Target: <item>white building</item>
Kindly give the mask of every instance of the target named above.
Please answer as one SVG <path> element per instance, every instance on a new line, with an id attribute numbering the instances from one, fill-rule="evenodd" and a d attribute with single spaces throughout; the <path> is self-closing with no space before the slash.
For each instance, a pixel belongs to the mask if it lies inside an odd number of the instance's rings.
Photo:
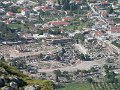
<path id="1" fill-rule="evenodd" d="M 22 9 L 21 11 L 21 15 L 25 16 L 29 14 L 31 12 L 27 9 Z"/>

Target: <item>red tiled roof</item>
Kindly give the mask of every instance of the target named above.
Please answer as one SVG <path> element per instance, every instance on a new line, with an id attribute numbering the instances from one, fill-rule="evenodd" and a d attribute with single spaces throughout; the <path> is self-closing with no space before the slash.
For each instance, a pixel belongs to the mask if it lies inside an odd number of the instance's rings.
<path id="1" fill-rule="evenodd" d="M 120 26 L 116 27 L 111 27 L 110 32 L 113 33 L 120 33 Z"/>
<path id="2" fill-rule="evenodd" d="M 69 22 L 61 21 L 52 21 L 47 24 L 58 25 L 66 25 L 71 24 Z"/>
<path id="3" fill-rule="evenodd" d="M 99 9 L 101 7 L 99 6 L 95 6 L 96 9 Z"/>
<path id="4" fill-rule="evenodd" d="M 46 0 L 50 2 L 55 2 L 55 0 Z"/>
<path id="5" fill-rule="evenodd" d="M 12 22 L 9 20 L 5 20 L 5 22 L 3 23 L 9 24 Z"/>
<path id="6" fill-rule="evenodd" d="M 103 16 L 107 16 L 109 14 L 105 9 L 102 13 Z"/>
<path id="7" fill-rule="evenodd" d="M 108 2 L 104 1 L 106 2 L 102 2 L 99 4 L 108 4 Z"/>
<path id="8" fill-rule="evenodd" d="M 34 9 L 39 10 L 53 10 L 53 8 L 49 8 L 48 6 L 38 6 L 34 7 Z"/>
<path id="9" fill-rule="evenodd" d="M 14 13 L 12 12 L 7 12 L 6 15 L 11 16 L 13 16 Z"/>
<path id="10" fill-rule="evenodd" d="M 63 19 L 66 21 L 72 20 L 74 18 L 70 17 L 64 17 Z"/>
<path id="11" fill-rule="evenodd" d="M 25 12 L 29 10 L 25 8 L 24 8 L 19 10 L 21 11 L 19 12 Z"/>
<path id="12" fill-rule="evenodd" d="M 101 31 L 96 31 L 95 34 L 97 36 L 102 36 L 104 33 Z"/>

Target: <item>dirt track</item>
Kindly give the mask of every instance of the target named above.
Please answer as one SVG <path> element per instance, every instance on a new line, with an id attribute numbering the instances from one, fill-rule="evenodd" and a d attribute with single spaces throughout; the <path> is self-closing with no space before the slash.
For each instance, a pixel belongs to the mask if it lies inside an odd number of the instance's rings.
<path id="1" fill-rule="evenodd" d="M 62 71 L 70 71 L 68 72 L 74 71 L 79 69 L 82 70 L 87 70 L 91 68 L 91 67 L 95 65 L 99 65 L 100 67 L 100 64 L 94 61 L 86 61 L 79 63 L 75 66 L 70 66 L 62 68 L 52 69 L 39 69 L 38 72 L 47 72 L 45 73 L 49 72 L 53 72 L 53 71 L 58 69 Z"/>

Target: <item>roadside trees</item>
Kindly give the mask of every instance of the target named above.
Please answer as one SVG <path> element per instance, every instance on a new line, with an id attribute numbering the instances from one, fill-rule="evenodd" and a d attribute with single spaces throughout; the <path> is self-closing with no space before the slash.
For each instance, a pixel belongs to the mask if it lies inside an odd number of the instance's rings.
<path id="1" fill-rule="evenodd" d="M 56 79 L 55 77 L 57 83 L 58 81 L 59 83 L 59 78 L 61 75 L 61 71 L 59 70 L 54 70 L 54 72 Z"/>

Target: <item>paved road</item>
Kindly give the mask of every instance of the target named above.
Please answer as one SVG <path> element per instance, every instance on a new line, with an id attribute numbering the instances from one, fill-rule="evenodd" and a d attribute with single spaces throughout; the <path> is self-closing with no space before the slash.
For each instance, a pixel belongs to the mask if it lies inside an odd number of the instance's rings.
<path id="1" fill-rule="evenodd" d="M 98 14 L 97 10 L 96 12 L 93 6 L 89 3 L 87 3 L 93 12 L 94 14 Z"/>

